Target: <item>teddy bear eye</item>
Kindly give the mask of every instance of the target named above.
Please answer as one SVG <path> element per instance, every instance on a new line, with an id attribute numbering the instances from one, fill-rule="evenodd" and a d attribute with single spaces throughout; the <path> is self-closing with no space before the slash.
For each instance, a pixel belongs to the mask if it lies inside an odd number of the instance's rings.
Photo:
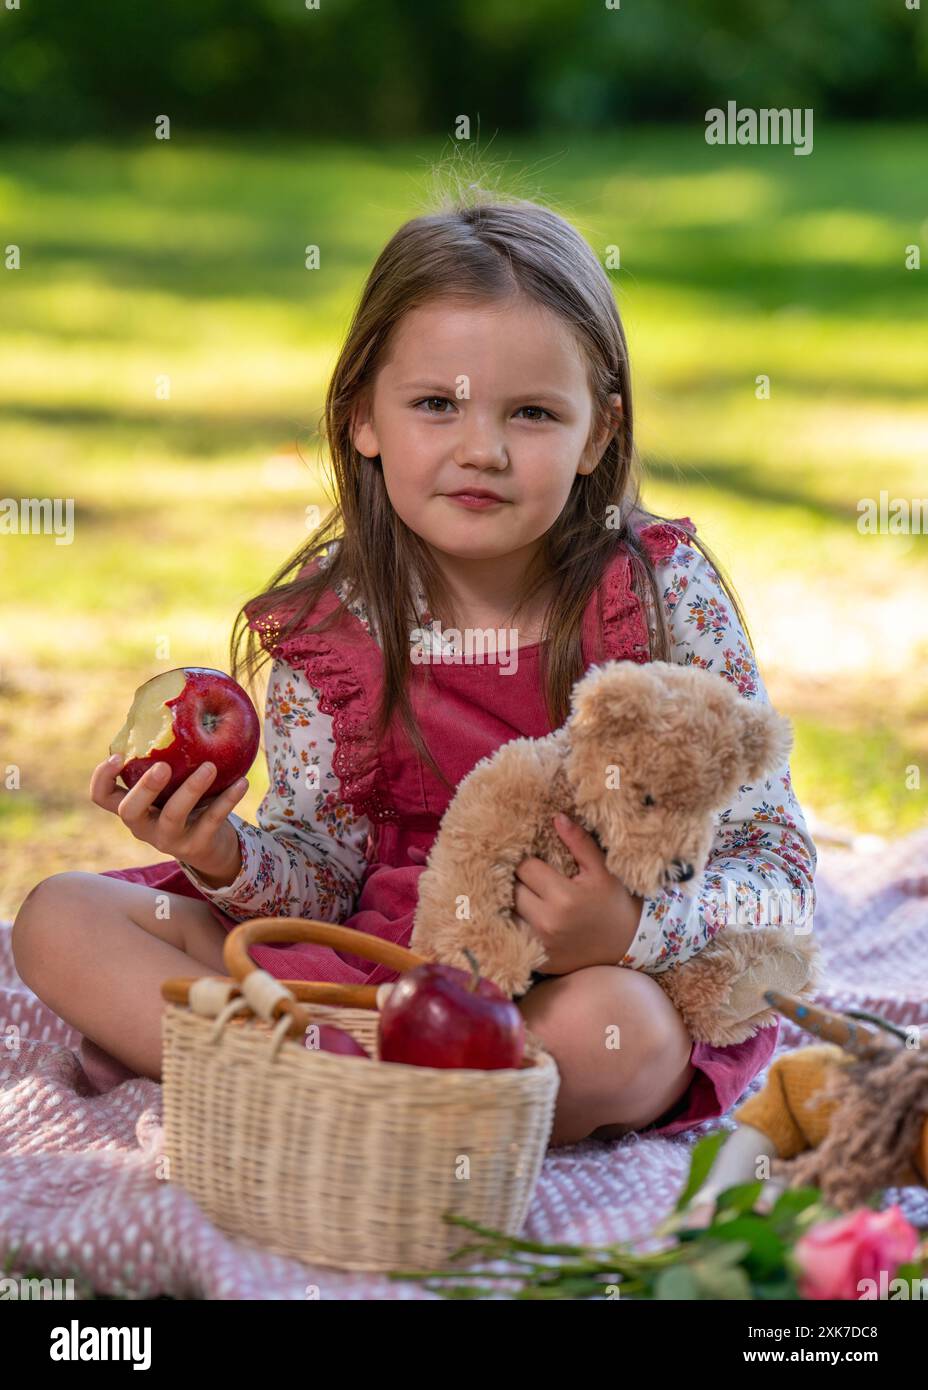
<path id="1" fill-rule="evenodd" d="M 642 798 L 642 806 L 651 806 L 655 804 L 655 799 L 649 794 L 645 794 Z"/>

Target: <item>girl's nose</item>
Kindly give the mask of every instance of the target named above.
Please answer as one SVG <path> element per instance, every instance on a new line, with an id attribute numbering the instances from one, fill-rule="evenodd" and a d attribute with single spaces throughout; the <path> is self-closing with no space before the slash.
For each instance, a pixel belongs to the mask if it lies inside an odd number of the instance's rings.
<path id="1" fill-rule="evenodd" d="M 492 426 L 472 424 L 468 427 L 465 423 L 462 435 L 454 452 L 454 461 L 460 465 L 474 465 L 484 467 L 504 468 L 508 460 L 505 445 L 501 436 Z"/>
<path id="2" fill-rule="evenodd" d="M 461 449 L 455 452 L 454 461 L 457 465 L 463 467 L 467 466 L 500 470 L 504 469 L 507 465 L 508 460 L 504 450 L 490 447 L 472 447 Z"/>

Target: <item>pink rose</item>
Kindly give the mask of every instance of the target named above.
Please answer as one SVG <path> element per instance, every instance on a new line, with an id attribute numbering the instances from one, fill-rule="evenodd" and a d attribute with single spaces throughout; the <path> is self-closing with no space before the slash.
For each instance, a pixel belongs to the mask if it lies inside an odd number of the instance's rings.
<path id="1" fill-rule="evenodd" d="M 913 1256 L 919 1241 L 918 1231 L 908 1222 L 896 1204 L 884 1211 L 878 1212 L 868 1208 L 859 1209 L 846 1215 L 814 1226 L 795 1244 L 795 1256 L 800 1271 L 799 1292 L 802 1299 L 819 1300 L 831 1299 L 855 1300 L 861 1297 L 859 1281 L 867 1278 L 875 1280 L 878 1286 L 881 1271 L 886 1271 L 886 1279 L 893 1278 L 898 1267 Z"/>

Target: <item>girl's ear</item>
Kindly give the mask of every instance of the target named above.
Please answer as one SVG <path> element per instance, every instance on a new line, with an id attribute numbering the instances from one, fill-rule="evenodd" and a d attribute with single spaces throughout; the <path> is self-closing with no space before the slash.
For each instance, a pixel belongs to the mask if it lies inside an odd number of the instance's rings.
<path id="1" fill-rule="evenodd" d="M 364 456 L 370 458 L 376 458 L 380 452 L 380 448 L 370 416 L 369 403 L 366 398 L 362 398 L 355 407 L 352 416 L 350 433 L 355 448 Z"/>
<path id="2" fill-rule="evenodd" d="M 604 452 L 607 445 L 616 432 L 620 428 L 623 417 L 623 407 L 622 398 L 619 393 L 612 393 L 609 398 L 609 404 L 611 415 L 610 421 L 603 429 L 597 439 L 597 449 L 600 455 Z"/>
<path id="3" fill-rule="evenodd" d="M 620 393 L 612 393 L 609 397 L 610 420 L 602 426 L 593 437 L 589 446 L 590 458 L 590 466 L 579 469 L 582 472 L 592 472 L 602 456 L 609 442 L 621 424 L 623 412 L 622 399 Z"/>

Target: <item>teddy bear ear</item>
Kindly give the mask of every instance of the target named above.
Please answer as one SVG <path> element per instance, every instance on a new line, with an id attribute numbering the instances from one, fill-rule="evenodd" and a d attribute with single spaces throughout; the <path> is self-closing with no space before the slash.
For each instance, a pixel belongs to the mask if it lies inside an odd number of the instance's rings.
<path id="1" fill-rule="evenodd" d="M 614 736 L 639 727 L 655 696 L 653 673 L 638 663 L 613 661 L 593 666 L 573 687 L 569 722 L 576 732 L 594 735 L 608 731 Z"/>
<path id="2" fill-rule="evenodd" d="M 741 742 L 744 776 L 748 782 L 753 782 L 777 768 L 786 761 L 793 745 L 793 730 L 789 720 L 775 711 L 772 706 L 739 700 L 739 708 L 741 723 Z"/>

